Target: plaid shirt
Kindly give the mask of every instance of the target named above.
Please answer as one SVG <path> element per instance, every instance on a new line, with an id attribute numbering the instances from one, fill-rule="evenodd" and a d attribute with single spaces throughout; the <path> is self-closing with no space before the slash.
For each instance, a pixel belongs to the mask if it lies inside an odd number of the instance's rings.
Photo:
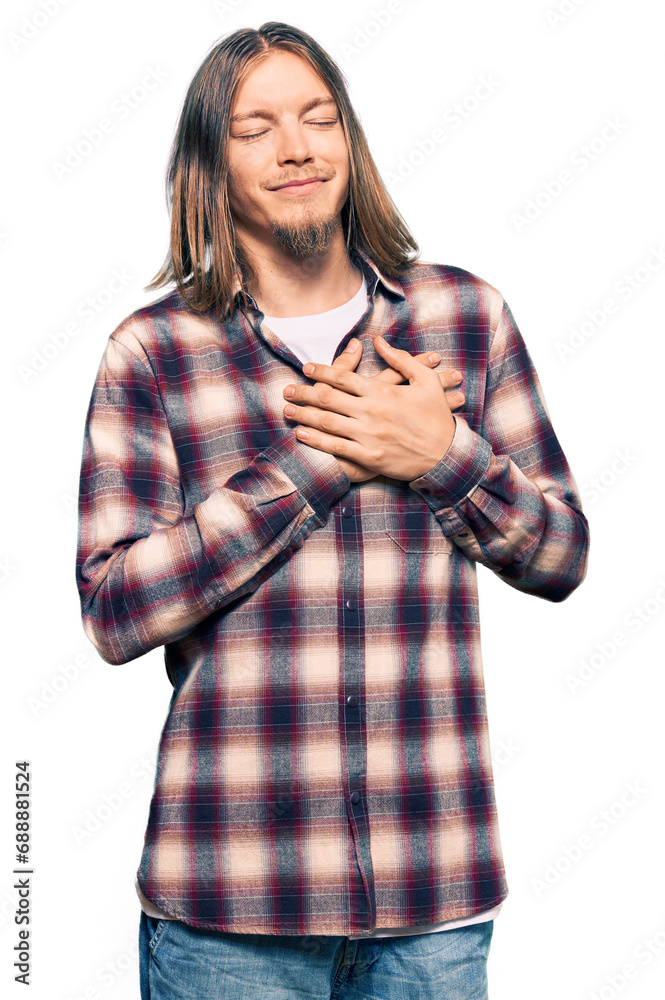
<path id="1" fill-rule="evenodd" d="M 353 334 L 364 344 L 357 372 L 369 377 L 387 366 L 371 343 L 377 334 L 413 355 L 435 349 L 442 357 L 436 370 L 457 367 L 464 375 L 465 407 L 455 412 L 455 436 L 440 463 L 411 482 L 382 476 L 352 484 L 335 458 L 298 440 L 284 415 L 282 390 L 289 382 L 311 384 L 291 350 L 265 325 L 254 300 L 224 321 L 192 310 L 173 292 L 129 315 L 110 335 L 98 370 L 86 419 L 80 482 L 76 577 L 85 632 L 106 662 L 120 665 L 162 645 L 173 693 L 159 742 L 156 774 L 137 879 L 142 892 L 165 913 L 196 927 L 239 933 L 363 935 L 375 929 L 426 925 L 473 915 L 500 903 L 508 893 L 497 821 L 481 657 L 476 567 L 480 562 L 513 588 L 559 603 L 579 585 L 587 572 L 588 530 L 577 487 L 550 421 L 539 380 L 512 314 L 498 289 L 461 268 L 417 261 L 401 280 L 387 280 L 365 255 L 357 261 L 368 281 L 369 308 L 336 349 L 340 355 Z"/>

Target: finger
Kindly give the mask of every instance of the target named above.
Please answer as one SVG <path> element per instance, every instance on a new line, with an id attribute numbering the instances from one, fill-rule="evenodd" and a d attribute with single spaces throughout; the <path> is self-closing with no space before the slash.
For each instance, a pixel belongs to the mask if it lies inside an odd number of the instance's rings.
<path id="1" fill-rule="evenodd" d="M 454 408 L 460 406 L 464 403 L 466 397 L 465 397 L 464 393 L 458 390 L 445 390 L 445 395 L 449 408 Z"/>
<path id="2" fill-rule="evenodd" d="M 405 350 L 395 348 L 391 345 L 381 336 L 376 336 L 373 342 L 375 350 L 387 361 L 390 366 L 396 369 L 409 381 L 422 382 L 425 378 L 425 366 L 421 364 Z"/>
<path id="3" fill-rule="evenodd" d="M 333 360 L 332 366 L 341 369 L 349 371 L 354 371 L 358 364 L 362 355 L 363 351 L 361 342 L 353 337 L 343 352 Z"/>
<path id="4" fill-rule="evenodd" d="M 461 382 L 463 377 L 461 373 L 454 369 L 446 369 L 436 373 L 439 375 L 445 389 L 459 387 L 459 383 Z"/>
<path id="5" fill-rule="evenodd" d="M 348 371 L 354 371 L 360 361 L 363 351 L 363 347 L 360 341 L 353 337 L 343 352 L 332 361 L 332 367 Z M 295 392 L 287 394 L 284 390 L 283 393 L 284 397 L 288 399 L 290 404 L 305 399 L 305 388 L 309 393 L 313 387 L 298 387 Z M 285 389 L 294 389 L 293 384 L 289 384 Z"/>
<path id="6" fill-rule="evenodd" d="M 362 450 L 359 445 L 349 439 L 332 435 L 315 428 L 298 426 L 295 432 L 297 438 L 310 446 L 327 453 L 341 457 L 349 461 L 359 463 Z"/>
<path id="7" fill-rule="evenodd" d="M 353 432 L 354 418 L 341 412 L 326 408 L 325 405 L 295 405 L 287 402 L 283 410 L 284 418 L 292 422 L 342 437 Z"/>
<path id="8" fill-rule="evenodd" d="M 352 338 L 342 354 L 333 360 L 332 366 L 351 371 L 355 370 L 363 352 L 363 346 L 356 338 Z M 370 377 L 391 384 L 399 384 L 405 381 L 405 377 L 392 368 L 386 368 L 377 374 Z M 429 368 L 434 368 L 440 361 L 440 356 L 436 353 L 424 352 L 414 357 Z M 451 386 L 456 384 L 455 379 L 445 384 Z M 458 382 L 461 377 L 458 372 L 459 377 Z"/>
<path id="9" fill-rule="evenodd" d="M 318 381 L 313 385 L 291 383 L 284 387 L 283 394 L 286 404 L 283 412 L 287 417 L 291 415 L 286 412 L 286 406 L 297 404 L 297 410 L 301 411 L 306 408 L 310 411 L 320 410 L 337 414 L 342 414 L 348 417 L 358 412 L 358 396 L 351 391 L 342 389 L 323 381 Z M 338 377 L 344 377 L 362 378 L 364 384 L 370 380 L 357 376 L 343 368 L 321 365 L 320 368 L 326 368 Z"/>
<path id="10" fill-rule="evenodd" d="M 406 377 L 395 369 L 388 367 L 377 374 L 370 377 L 391 384 L 396 385 L 407 381 Z M 439 376 L 445 389 L 452 388 L 460 383 L 463 377 L 461 373 L 454 369 L 445 369 L 437 373 Z M 423 364 L 430 369 L 435 368 L 440 362 L 440 357 L 437 353 L 425 352 L 414 356 L 416 360 Z"/>
<path id="11" fill-rule="evenodd" d="M 371 377 L 371 378 L 394 385 L 400 384 L 406 380 L 405 376 L 394 368 L 388 367 L 377 374 Z M 414 356 L 416 360 L 430 369 L 434 368 L 440 361 L 440 357 L 437 353 L 425 352 Z"/>
<path id="12" fill-rule="evenodd" d="M 363 354 L 363 344 L 353 337 L 343 353 L 333 360 L 332 366 L 354 372 Z M 393 368 L 388 367 L 370 378 L 394 385 L 400 384 L 406 381 L 405 376 Z M 446 369 L 438 374 L 445 389 L 453 388 L 463 379 L 460 372 L 453 369 Z M 435 352 L 427 351 L 414 356 L 420 363 L 431 369 L 441 362 L 440 355 Z M 453 405 L 459 405 L 464 398 L 462 394 L 458 401 Z"/>
<path id="13" fill-rule="evenodd" d="M 466 399 L 464 393 L 460 391 L 454 391 L 454 387 L 460 383 L 463 376 L 457 369 L 445 369 L 437 373 L 445 391 L 449 409 L 455 409 L 462 405 Z M 342 367 L 348 370 L 355 370 L 362 354 L 362 343 L 353 338 L 343 353 L 333 360 L 333 366 Z M 397 385 L 406 381 L 405 376 L 389 366 L 371 378 L 393 385 Z M 424 352 L 415 356 L 416 360 L 432 370 L 440 362 L 440 356 L 435 352 Z"/>
<path id="14" fill-rule="evenodd" d="M 366 396 L 371 390 L 368 378 L 342 368 L 318 363 L 309 362 L 302 367 L 303 374 L 309 379 L 315 382 L 338 389 L 351 396 Z"/>

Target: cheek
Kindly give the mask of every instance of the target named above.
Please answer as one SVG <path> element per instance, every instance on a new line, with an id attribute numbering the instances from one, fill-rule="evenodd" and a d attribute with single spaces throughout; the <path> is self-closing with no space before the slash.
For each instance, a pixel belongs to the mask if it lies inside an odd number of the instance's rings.
<path id="1" fill-rule="evenodd" d="M 348 180 L 350 175 L 350 169 L 348 149 L 343 144 L 337 153 L 337 172 L 339 177 Z"/>
<path id="2" fill-rule="evenodd" d="M 244 171 L 229 168 L 227 186 L 228 196 L 231 203 L 246 205 L 251 201 L 250 193 L 252 185 L 251 180 L 252 172 L 248 173 Z"/>
<path id="3" fill-rule="evenodd" d="M 242 203 L 242 190 L 238 188 L 237 183 L 236 185 L 229 175 L 227 182 L 227 197 L 231 209 L 236 210 Z"/>
<path id="4" fill-rule="evenodd" d="M 243 155 L 229 162 L 228 179 L 229 192 L 234 191 L 238 198 L 260 197 L 262 193 L 261 184 L 274 174 L 274 167 L 271 173 L 271 160 L 264 150 L 259 150 L 255 146 L 243 150 Z"/>
<path id="5" fill-rule="evenodd" d="M 348 158 L 348 154 L 345 149 L 340 155 L 339 159 L 336 164 L 336 179 L 340 188 L 340 197 L 346 197 L 350 178 L 350 168 Z"/>

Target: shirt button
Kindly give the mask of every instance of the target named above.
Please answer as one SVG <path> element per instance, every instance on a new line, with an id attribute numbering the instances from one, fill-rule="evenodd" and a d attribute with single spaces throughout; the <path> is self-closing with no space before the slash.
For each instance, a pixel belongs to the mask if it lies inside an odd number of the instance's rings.
<path id="1" fill-rule="evenodd" d="M 354 805 L 359 803 L 361 797 L 359 792 L 355 791 L 351 793 L 350 799 L 352 803 Z"/>
<path id="2" fill-rule="evenodd" d="M 358 697 L 352 693 L 351 695 L 347 696 L 346 701 L 347 705 L 353 708 L 357 707 L 358 703 Z"/>
<path id="3" fill-rule="evenodd" d="M 349 598 L 346 602 L 346 606 L 348 610 L 352 611 L 356 611 L 358 606 L 357 600 L 353 598 Z"/>
<path id="4" fill-rule="evenodd" d="M 345 505 L 341 507 L 341 512 L 344 517 L 349 518 L 353 516 L 353 508 L 349 505 Z"/>

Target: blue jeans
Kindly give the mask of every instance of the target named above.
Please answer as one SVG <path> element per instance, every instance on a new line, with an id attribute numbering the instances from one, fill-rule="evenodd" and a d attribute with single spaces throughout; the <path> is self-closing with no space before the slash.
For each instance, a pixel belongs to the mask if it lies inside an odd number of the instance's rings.
<path id="1" fill-rule="evenodd" d="M 483 1000 L 487 1000 L 487 960 L 493 929 L 493 920 L 439 932 L 371 939 L 352 939 L 342 936 L 286 936 L 201 930 L 179 921 L 152 918 L 141 911 L 139 942 L 141 1000 L 294 1000 Z"/>

